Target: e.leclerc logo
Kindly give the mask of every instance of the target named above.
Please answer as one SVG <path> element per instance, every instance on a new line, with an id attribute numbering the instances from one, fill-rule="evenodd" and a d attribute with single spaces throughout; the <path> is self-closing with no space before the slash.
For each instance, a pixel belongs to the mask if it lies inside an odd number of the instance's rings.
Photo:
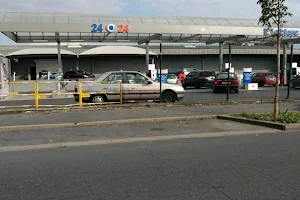
<path id="1" fill-rule="evenodd" d="M 287 36 L 294 37 L 299 36 L 300 31 L 298 30 L 297 30 L 281 29 L 281 35 L 283 36 Z M 264 28 L 264 36 L 271 36 L 278 33 L 278 31 L 273 29 Z"/>

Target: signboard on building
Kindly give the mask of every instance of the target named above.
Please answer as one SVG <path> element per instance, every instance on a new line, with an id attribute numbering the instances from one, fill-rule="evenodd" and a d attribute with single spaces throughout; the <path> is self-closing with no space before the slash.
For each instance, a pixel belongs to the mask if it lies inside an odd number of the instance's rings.
<path id="1" fill-rule="evenodd" d="M 280 32 L 282 36 L 289 37 L 298 37 L 300 34 L 299 35 L 300 31 L 300 30 L 290 29 L 281 29 L 281 31 Z M 263 31 L 263 35 L 266 36 L 273 36 L 273 35 L 278 33 L 278 30 L 274 29 L 272 29 L 264 28 Z"/>

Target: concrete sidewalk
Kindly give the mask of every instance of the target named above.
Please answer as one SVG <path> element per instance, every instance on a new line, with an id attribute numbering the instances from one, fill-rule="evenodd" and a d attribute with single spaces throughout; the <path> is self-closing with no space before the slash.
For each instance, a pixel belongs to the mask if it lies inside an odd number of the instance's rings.
<path id="1" fill-rule="evenodd" d="M 235 105 L 224 105 L 202 106 L 169 107 L 145 108 L 141 108 L 121 109 L 116 108 L 111 110 L 80 111 L 64 111 L 53 113 L 46 112 L 44 113 L 26 113 L 18 114 L 0 115 L 0 126 L 8 126 L 29 125 L 46 124 L 69 123 L 74 123 L 98 121 L 120 120 L 131 119 L 154 118 L 179 117 L 185 116 L 214 115 L 227 114 L 231 113 L 244 112 L 273 112 L 273 104 L 237 104 Z M 280 110 L 283 112 L 287 110 L 300 111 L 300 103 L 280 103 Z"/>
<path id="2" fill-rule="evenodd" d="M 180 122 L 167 122 L 157 123 L 135 124 L 120 124 L 97 127 L 98 126 L 90 127 L 84 127 L 62 128 L 39 130 L 29 130 L 9 132 L 0 132 L 0 153 L 2 147 L 35 145 L 40 144 L 50 144 L 70 142 L 83 142 L 99 140 L 108 140 L 121 139 L 147 137 L 166 136 L 197 134 L 207 134 L 224 133 L 225 135 L 232 132 L 251 131 L 264 132 L 270 130 L 264 127 L 257 126 L 222 120 L 190 120 L 192 121 Z M 271 131 L 275 132 L 278 130 L 273 130 Z"/>

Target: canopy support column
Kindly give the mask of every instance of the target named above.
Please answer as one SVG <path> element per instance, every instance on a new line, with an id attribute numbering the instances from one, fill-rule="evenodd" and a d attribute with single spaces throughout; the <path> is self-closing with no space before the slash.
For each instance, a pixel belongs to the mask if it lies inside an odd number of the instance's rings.
<path id="1" fill-rule="evenodd" d="M 76 62 L 76 70 L 79 70 L 79 55 L 77 55 Z"/>
<path id="2" fill-rule="evenodd" d="M 56 32 L 55 34 L 57 43 L 58 55 L 58 61 L 59 69 L 60 67 L 62 74 L 63 72 L 62 60 L 61 55 L 61 45 L 60 40 L 59 33 Z"/>
<path id="3" fill-rule="evenodd" d="M 223 66 L 223 43 L 219 43 L 219 71 L 221 72 L 222 71 L 224 67 Z"/>
<path id="4" fill-rule="evenodd" d="M 149 69 L 148 65 L 149 67 L 149 42 L 146 42 L 146 71 L 147 73 Z"/>
<path id="5" fill-rule="evenodd" d="M 57 42 L 58 54 L 58 63 L 60 68 L 62 69 L 62 65 L 61 52 L 61 43 L 59 42 Z"/>

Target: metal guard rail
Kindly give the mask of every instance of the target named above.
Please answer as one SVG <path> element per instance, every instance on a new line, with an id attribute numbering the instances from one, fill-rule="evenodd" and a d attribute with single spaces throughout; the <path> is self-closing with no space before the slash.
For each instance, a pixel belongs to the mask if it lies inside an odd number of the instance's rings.
<path id="1" fill-rule="evenodd" d="M 0 85 L 21 84 L 33 84 L 34 88 L 34 92 L 33 93 L 23 94 L 14 94 L 10 93 L 6 94 L 1 94 L 0 97 L 7 97 L 28 96 L 33 96 L 34 98 L 34 105 L 27 105 L 5 106 L 0 106 L 0 109 L 26 108 L 35 107 L 33 108 L 48 107 L 66 107 L 81 106 L 79 107 L 86 106 L 94 105 L 115 104 L 122 104 L 123 100 L 122 99 L 122 84 L 120 81 L 120 101 L 118 102 L 113 102 L 91 103 L 83 103 L 83 98 L 85 97 L 89 97 L 94 94 L 110 94 L 106 92 L 82 92 L 82 83 L 100 83 L 101 85 L 101 82 L 93 81 L 50 81 L 41 82 L 29 81 L 27 82 L 8 82 L 1 84 Z M 39 104 L 39 100 L 47 98 L 47 96 L 60 95 L 75 95 L 79 95 L 79 102 L 78 104 L 56 105 L 43 105 Z M 78 84 L 78 92 L 56 92 L 40 93 L 39 90 L 39 86 L 42 84 L 54 84 L 56 83 L 58 84 L 58 88 L 64 88 L 69 83 L 73 83 Z"/>

